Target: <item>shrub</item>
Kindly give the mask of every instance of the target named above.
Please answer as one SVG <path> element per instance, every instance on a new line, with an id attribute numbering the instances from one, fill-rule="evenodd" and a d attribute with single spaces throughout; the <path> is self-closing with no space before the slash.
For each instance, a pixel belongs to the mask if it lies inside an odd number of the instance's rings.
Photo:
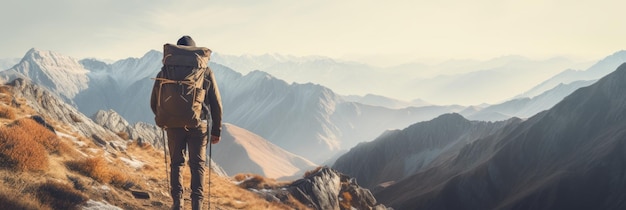
<path id="1" fill-rule="evenodd" d="M 234 176 L 234 178 L 237 182 L 240 182 L 239 186 L 242 188 L 247 189 L 253 188 L 254 189 L 273 189 L 281 187 L 282 185 L 275 180 L 274 179 L 266 178 L 260 175 L 256 174 L 238 174 Z"/>
<path id="2" fill-rule="evenodd" d="M 44 146 L 49 152 L 59 154 L 63 151 L 71 148 L 59 139 L 56 134 L 42 125 L 31 119 L 27 118 L 22 118 L 24 119 L 17 120 L 14 124 L 15 129 L 22 129 L 28 132 L 29 136 L 35 141 L 40 144 Z"/>
<path id="3" fill-rule="evenodd" d="M 38 188 L 36 195 L 41 202 L 49 205 L 55 209 L 78 209 L 78 205 L 85 203 L 89 198 L 83 194 L 79 191 L 72 188 L 70 185 L 52 181 L 48 181 L 45 183 L 41 184 Z"/>
<path id="4" fill-rule="evenodd" d="M 12 190 L 6 191 L 4 189 L 0 191 L 0 206 L 3 209 L 9 209 L 36 210 L 34 209 L 41 210 L 48 210 L 51 208 L 44 206 L 35 199 L 30 199 L 30 196 L 29 196 L 15 192 Z"/>
<path id="5" fill-rule="evenodd" d="M 318 172 L 323 168 L 322 166 L 318 166 L 318 167 L 312 170 L 306 171 L 304 175 L 303 174 L 303 178 L 309 177 L 310 176 Z"/>
<path id="6" fill-rule="evenodd" d="M 32 138 L 27 130 L 13 127 L 0 127 L 0 165 L 3 167 L 9 168 L 20 171 L 45 171 L 48 167 L 48 156 L 44 146 L 40 144 Z"/>
<path id="7" fill-rule="evenodd" d="M 340 208 L 343 209 L 351 209 L 352 207 L 352 195 L 348 192 L 347 191 L 345 192 L 340 193 L 340 197 L 341 199 L 339 202 Z"/>
<path id="8" fill-rule="evenodd" d="M 66 166 L 71 170 L 76 171 L 84 175 L 92 178 L 100 182 L 104 183 L 108 183 L 111 179 L 111 174 L 108 168 L 106 160 L 102 157 L 95 157 L 91 158 L 87 158 L 82 160 L 75 160 L 66 162 Z"/>
<path id="9" fill-rule="evenodd" d="M 102 183 L 107 183 L 120 188 L 128 189 L 136 185 L 134 181 L 126 174 L 119 171 L 110 169 L 106 160 L 102 157 L 95 157 L 91 158 L 87 158 L 82 160 L 78 160 L 70 161 L 66 162 L 66 166 L 71 170 L 76 171 L 84 175 L 92 178 Z"/>
<path id="10" fill-rule="evenodd" d="M 136 186 L 136 183 L 132 180 L 129 177 L 129 176 L 121 172 L 117 171 L 111 171 L 110 173 L 111 175 L 110 184 L 117 187 L 128 190 L 129 189 L 132 187 Z"/>
<path id="11" fill-rule="evenodd" d="M 15 109 L 11 107 L 7 106 L 0 106 L 0 118 L 11 119 L 11 120 L 15 119 L 17 115 Z"/>

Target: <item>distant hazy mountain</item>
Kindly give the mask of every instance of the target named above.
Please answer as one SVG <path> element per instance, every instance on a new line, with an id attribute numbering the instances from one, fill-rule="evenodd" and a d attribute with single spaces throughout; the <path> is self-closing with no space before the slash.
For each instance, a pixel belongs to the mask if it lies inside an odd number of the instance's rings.
<path id="1" fill-rule="evenodd" d="M 617 70 L 590 86 L 578 89 L 549 110 L 538 114 L 517 125 L 502 129 L 499 133 L 478 138 L 462 147 L 458 153 L 450 153 L 436 165 L 374 192 L 379 201 L 397 209 L 594 209 L 625 209 L 626 181 L 624 174 L 626 170 L 626 123 L 626 95 L 622 93 L 626 86 L 626 64 L 622 64 Z M 403 140 L 398 137 L 387 144 L 397 144 Z M 372 147 L 379 150 L 384 148 Z"/>
<path id="2" fill-rule="evenodd" d="M 441 114 L 462 110 L 460 106 L 431 106 L 415 108 L 393 109 L 382 107 L 372 106 L 351 102 L 345 102 L 331 90 L 323 86 L 309 83 L 305 84 L 294 83 L 290 84 L 262 71 L 253 71 L 245 75 L 237 73 L 222 65 L 214 64 L 212 67 L 216 73 L 225 109 L 225 120 L 259 135 L 285 149 L 315 162 L 320 163 L 342 149 L 347 149 L 366 139 L 371 139 L 388 129 L 402 128 L 415 122 L 431 119 Z"/>
<path id="3" fill-rule="evenodd" d="M 519 56 L 507 56 L 485 61 L 461 60 L 454 60 L 435 65 L 415 64 L 407 64 L 391 67 L 376 67 L 358 63 L 333 59 L 319 56 L 301 57 L 287 56 L 276 54 L 233 56 L 217 54 L 213 61 L 228 66 L 241 73 L 245 73 L 255 70 L 260 70 L 289 82 L 305 83 L 310 82 L 323 85 L 342 95 L 360 95 L 373 94 L 406 100 L 419 98 L 437 104 L 451 104 L 455 103 L 474 104 L 504 100 L 511 97 L 511 93 L 522 92 L 565 69 L 585 65 L 563 58 L 555 58 L 537 61 Z M 491 91 L 495 87 L 509 91 Z"/>
<path id="4" fill-rule="evenodd" d="M 467 109 L 463 114 L 467 118 L 472 120 L 495 121 L 508 119 L 512 117 L 528 118 L 542 111 L 544 111 L 554 106 L 564 98 L 578 89 L 592 84 L 598 80 L 584 81 L 576 81 L 569 84 L 560 84 L 554 88 L 532 98 L 521 98 L 515 99 L 499 104 L 493 105 L 480 109 L 475 110 L 471 112 Z"/>
<path id="5" fill-rule="evenodd" d="M 550 108 L 567 96 L 579 88 L 587 86 L 593 83 L 603 76 L 609 73 L 622 63 L 626 61 L 626 51 L 620 51 L 611 55 L 596 63 L 586 70 L 582 71 L 566 70 L 547 80 L 523 94 L 519 95 L 515 98 L 499 104 L 492 105 L 483 109 L 479 109 L 474 112 L 466 112 L 462 114 L 469 119 L 476 120 L 488 120 L 490 121 L 503 120 L 513 117 L 527 118 Z"/>
<path id="6" fill-rule="evenodd" d="M 232 176 L 239 173 L 253 173 L 262 175 L 271 178 L 275 178 L 287 177 L 296 175 L 301 176 L 305 171 L 314 169 L 317 165 L 301 157 L 287 151 L 273 144 L 262 137 L 244 129 L 231 124 L 225 124 L 221 143 L 217 145 L 213 145 L 213 158 L 217 163 L 223 167 L 227 174 Z"/>
<path id="7" fill-rule="evenodd" d="M 599 61 L 587 69 L 583 71 L 569 69 L 561 72 L 536 86 L 522 94 L 516 96 L 516 98 L 533 97 L 540 94 L 561 84 L 569 84 L 573 82 L 582 80 L 583 81 L 596 80 L 610 73 L 620 65 L 626 61 L 626 51 L 621 50 Z"/>
<path id="8" fill-rule="evenodd" d="M 8 69 L 12 67 L 17 64 L 20 60 L 20 58 L 0 58 L 0 71 Z"/>
<path id="9" fill-rule="evenodd" d="M 352 95 L 346 96 L 342 96 L 343 100 L 351 102 L 355 102 L 367 105 L 386 107 L 388 108 L 397 109 L 411 107 L 419 107 L 433 105 L 423 100 L 416 99 L 412 101 L 404 101 L 383 96 L 371 94 L 367 94 L 364 96 Z"/>

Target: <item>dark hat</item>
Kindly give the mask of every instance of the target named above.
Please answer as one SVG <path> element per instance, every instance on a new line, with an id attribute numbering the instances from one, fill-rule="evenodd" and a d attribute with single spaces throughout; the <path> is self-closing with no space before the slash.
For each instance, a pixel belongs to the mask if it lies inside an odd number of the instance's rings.
<path id="1" fill-rule="evenodd" d="M 194 47 L 196 46 L 194 41 L 190 36 L 186 35 L 182 37 L 177 41 L 177 45 L 194 46 Z"/>

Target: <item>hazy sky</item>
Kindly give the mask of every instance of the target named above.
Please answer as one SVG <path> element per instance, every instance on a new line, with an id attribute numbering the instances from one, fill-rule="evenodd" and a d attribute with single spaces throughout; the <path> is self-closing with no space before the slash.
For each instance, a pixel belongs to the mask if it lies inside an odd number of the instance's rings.
<path id="1" fill-rule="evenodd" d="M 91 57 L 114 60 L 130 57 L 140 57 L 151 49 L 161 50 L 162 44 L 175 41 L 182 35 L 191 35 L 198 45 L 206 46 L 219 53 L 236 55 L 245 54 L 281 53 L 299 56 L 320 55 L 338 58 L 369 59 L 373 64 L 390 64 L 394 62 L 440 60 L 453 58 L 460 59 L 485 59 L 514 54 L 537 58 L 565 55 L 585 59 L 599 59 L 626 47 L 626 22 L 624 18 L 625 1 L 613 0 L 443 0 L 397 0 L 387 1 L 355 0 L 268 0 L 226 0 L 222 1 L 204 0 L 173 1 L 169 0 L 20 0 L 3 2 L 0 8 L 1 41 L 0 58 L 20 58 L 31 48 L 55 51 L 78 58 Z"/>

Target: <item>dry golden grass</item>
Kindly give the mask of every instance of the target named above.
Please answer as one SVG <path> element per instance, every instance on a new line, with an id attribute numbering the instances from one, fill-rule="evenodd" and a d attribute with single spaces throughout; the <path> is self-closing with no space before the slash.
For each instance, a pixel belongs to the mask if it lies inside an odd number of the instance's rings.
<path id="1" fill-rule="evenodd" d="M 351 209 L 352 205 L 352 195 L 348 192 L 343 192 L 339 194 L 340 198 L 342 198 L 339 202 L 340 208 L 343 209 Z"/>
<path id="2" fill-rule="evenodd" d="M 125 189 L 128 189 L 132 187 L 137 186 L 137 181 L 126 173 L 122 172 L 111 167 L 107 161 L 101 156 L 96 156 L 98 157 L 87 158 L 80 160 L 75 160 L 67 161 L 66 165 L 69 169 L 77 172 L 84 175 L 92 178 L 97 181 L 117 187 Z"/>
<path id="3" fill-rule="evenodd" d="M 290 182 L 283 182 L 277 181 L 274 179 L 269 178 L 261 176 L 262 175 L 255 174 L 239 173 L 241 174 L 236 174 L 233 178 L 233 179 L 238 182 L 242 183 L 238 185 L 242 188 L 247 189 L 253 188 L 254 189 L 276 189 L 281 188 L 288 184 Z"/>
<path id="4" fill-rule="evenodd" d="M 227 178 L 213 175 L 211 181 L 211 206 L 216 206 L 220 209 L 248 209 L 252 210 L 263 209 L 269 210 L 270 209 L 298 209 L 282 203 L 269 202 L 262 198 L 260 196 L 242 188 L 238 187 L 232 183 L 232 181 Z"/>
<path id="5" fill-rule="evenodd" d="M 281 182 L 274 180 L 276 179 L 267 178 L 257 174 L 252 174 L 240 173 L 233 177 L 234 181 L 241 183 L 238 186 L 243 189 L 253 189 L 260 190 L 269 189 L 278 191 L 283 188 L 286 188 L 291 182 Z M 267 207 L 271 209 L 274 208 L 302 209 L 310 209 L 304 205 L 290 195 L 282 195 L 278 197 L 282 203 L 272 203 Z"/>
<path id="6" fill-rule="evenodd" d="M 55 133 L 33 120 L 28 118 L 18 119 L 14 124 L 18 127 L 14 129 L 21 129 L 27 131 L 30 138 L 42 145 L 50 152 L 54 154 L 60 154 L 64 152 L 69 152 L 73 149 L 64 142 L 60 140 Z"/>
<path id="7" fill-rule="evenodd" d="M 323 168 L 322 166 L 318 166 L 318 167 L 312 170 L 306 171 L 304 175 L 302 176 L 306 178 L 306 177 L 310 177 L 309 176 L 318 172 Z"/>
<path id="8" fill-rule="evenodd" d="M 11 106 L 0 105 L 0 118 L 3 118 L 12 120 L 16 118 L 17 116 L 17 114 L 14 108 L 10 107 Z"/>
<path id="9" fill-rule="evenodd" d="M 29 194 L 24 194 L 15 189 L 5 187 L 4 185 L 0 185 L 0 205 L 1 209 L 9 209 L 14 210 L 12 209 L 33 210 L 51 210 L 50 207 L 41 203 L 36 199 L 32 198 Z"/>
<path id="10" fill-rule="evenodd" d="M 68 169 L 78 172 L 84 175 L 92 178 L 102 183 L 108 183 L 111 179 L 111 175 L 107 165 L 106 161 L 103 157 L 99 156 L 100 157 L 87 158 L 80 160 L 74 160 L 66 162 Z"/>
<path id="11" fill-rule="evenodd" d="M 0 87 L 0 102 L 2 102 L 5 104 L 12 104 L 12 102 L 14 99 L 14 97 L 10 89 L 10 87 L 3 85 L 1 86 Z"/>
<path id="12" fill-rule="evenodd" d="M 88 199 L 86 195 L 68 185 L 59 182 L 47 181 L 39 186 L 37 189 L 36 196 L 41 202 L 50 206 L 54 209 L 65 209 L 69 210 L 78 209 L 78 205 L 85 203 Z"/>
<path id="13" fill-rule="evenodd" d="M 20 171 L 44 171 L 48 169 L 48 155 L 44 146 L 38 142 L 38 140 L 30 136 L 28 130 L 22 129 L 18 126 L 13 126 L 11 127 L 5 126 L 0 128 L 0 166 Z"/>

